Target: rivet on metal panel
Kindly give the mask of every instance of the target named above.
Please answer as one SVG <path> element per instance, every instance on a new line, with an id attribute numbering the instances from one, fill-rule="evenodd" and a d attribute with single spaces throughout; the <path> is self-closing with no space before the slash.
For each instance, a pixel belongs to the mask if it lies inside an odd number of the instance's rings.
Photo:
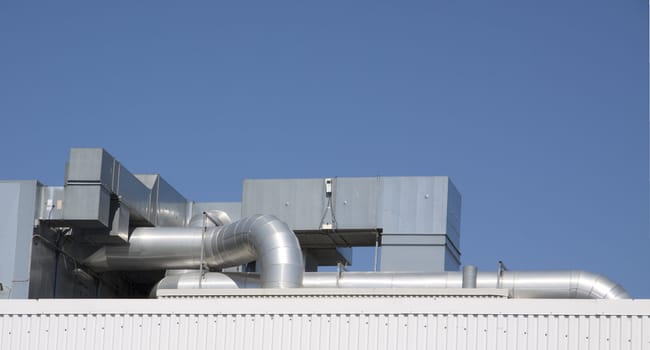
<path id="1" fill-rule="evenodd" d="M 290 204 L 290 203 L 291 202 L 287 201 L 283 204 L 288 207 Z"/>
<path id="2" fill-rule="evenodd" d="M 429 194 L 425 194 L 424 198 L 427 199 L 429 199 L 430 195 L 429 197 Z"/>

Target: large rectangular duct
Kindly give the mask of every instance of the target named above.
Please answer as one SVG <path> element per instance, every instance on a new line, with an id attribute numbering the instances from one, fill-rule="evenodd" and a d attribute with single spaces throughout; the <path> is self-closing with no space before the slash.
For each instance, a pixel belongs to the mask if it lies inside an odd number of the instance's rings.
<path id="1" fill-rule="evenodd" d="M 430 272 L 455 271 L 459 269 L 460 261 L 460 231 L 461 197 L 451 180 L 445 176 L 435 177 L 382 177 L 379 209 L 381 214 L 379 215 L 380 223 L 383 229 L 381 263 L 381 271 L 415 271 Z"/>
<path id="2" fill-rule="evenodd" d="M 70 158 L 67 165 L 64 192 L 65 203 L 62 218 L 55 217 L 51 219 L 61 219 L 68 222 L 74 222 L 76 226 L 98 229 L 110 229 L 111 236 L 128 237 L 129 226 L 183 226 L 188 222 L 189 202 L 158 174 L 134 175 L 110 154 L 101 148 L 73 148 L 70 152 Z M 124 225 L 128 229 L 125 236 Z M 58 193 L 51 191 L 53 196 Z"/>
<path id="3" fill-rule="evenodd" d="M 91 227 L 109 227 L 114 212 L 119 207 L 111 204 L 112 197 L 116 197 L 119 201 L 119 206 L 128 208 L 131 219 L 142 225 L 154 225 L 150 203 L 151 191 L 140 181 L 107 152 L 100 148 L 73 148 L 70 152 L 70 158 L 67 166 L 64 195 L 66 203 L 63 212 L 64 220 L 68 220 Z"/>
<path id="4" fill-rule="evenodd" d="M 257 179 L 244 181 L 242 204 L 242 217 L 262 213 L 272 214 L 289 224 L 300 238 L 303 247 L 327 247 L 329 241 L 330 249 L 357 246 L 373 246 L 380 240 L 382 248 L 380 265 L 382 271 L 411 271 L 434 272 L 457 270 L 460 264 L 460 195 L 449 178 L 444 176 L 422 177 L 356 177 L 305 179 Z M 327 181 L 331 182 L 331 193 L 328 193 Z"/>
<path id="5" fill-rule="evenodd" d="M 189 219 L 188 215 L 189 203 L 183 196 L 158 174 L 137 174 L 133 175 L 144 184 L 150 191 L 150 221 L 156 226 L 184 226 Z"/>

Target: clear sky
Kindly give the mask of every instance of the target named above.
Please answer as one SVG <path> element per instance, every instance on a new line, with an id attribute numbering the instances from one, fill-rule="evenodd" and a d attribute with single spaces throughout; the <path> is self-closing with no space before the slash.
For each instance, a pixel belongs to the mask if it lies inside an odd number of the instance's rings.
<path id="1" fill-rule="evenodd" d="M 0 179 L 37 179 L 48 185 L 61 185 L 69 147 L 104 147 L 135 173 L 159 172 L 188 198 L 201 201 L 239 201 L 243 178 L 418 175 L 450 175 L 463 196 L 461 247 L 463 263 L 476 264 L 482 270 L 494 270 L 501 259 L 512 269 L 584 269 L 605 274 L 621 284 L 636 297 L 650 298 L 650 261 L 648 145 L 648 1 L 606 1 L 391 1 L 294 1 L 179 1 L 174 3 L 135 1 L 52 1 L 48 2 L 8 1 L 0 2 Z"/>

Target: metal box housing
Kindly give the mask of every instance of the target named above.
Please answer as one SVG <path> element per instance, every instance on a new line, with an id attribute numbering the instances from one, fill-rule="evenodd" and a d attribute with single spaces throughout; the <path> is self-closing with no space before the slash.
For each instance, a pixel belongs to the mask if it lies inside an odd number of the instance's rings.
<path id="1" fill-rule="evenodd" d="M 277 179 L 245 180 L 242 204 L 242 216 L 264 213 L 276 215 L 294 229 L 307 246 L 313 245 L 324 246 L 329 238 L 333 247 L 375 245 L 376 233 L 381 233 L 381 271 L 415 271 L 432 272 L 458 269 L 460 265 L 460 217 L 461 197 L 451 180 L 445 176 L 426 176 L 422 177 L 348 177 L 332 179 L 331 206 L 328 207 L 328 195 L 325 185 L 327 178 L 311 179 Z M 329 219 L 335 222 L 334 226 L 323 226 Z"/>

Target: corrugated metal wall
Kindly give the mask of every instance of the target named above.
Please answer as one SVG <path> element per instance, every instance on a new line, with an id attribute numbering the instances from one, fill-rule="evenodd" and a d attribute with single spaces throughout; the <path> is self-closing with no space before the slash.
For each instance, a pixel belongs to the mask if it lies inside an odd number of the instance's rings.
<path id="1" fill-rule="evenodd" d="M 268 349 L 650 349 L 650 321 L 648 317 L 566 316 L 455 315 L 396 314 L 252 315 L 127 314 L 109 315 L 98 314 L 94 315 L 17 315 L 1 317 L 2 332 L 1 349 Z"/>
<path id="2" fill-rule="evenodd" d="M 650 300 L 606 301 L 538 300 L 433 298 L 417 297 L 392 298 L 377 297 L 323 298 L 302 296 L 291 298 L 277 298 L 133 300 L 106 300 L 0 301 L 0 349 L 307 349 L 650 349 Z"/>

